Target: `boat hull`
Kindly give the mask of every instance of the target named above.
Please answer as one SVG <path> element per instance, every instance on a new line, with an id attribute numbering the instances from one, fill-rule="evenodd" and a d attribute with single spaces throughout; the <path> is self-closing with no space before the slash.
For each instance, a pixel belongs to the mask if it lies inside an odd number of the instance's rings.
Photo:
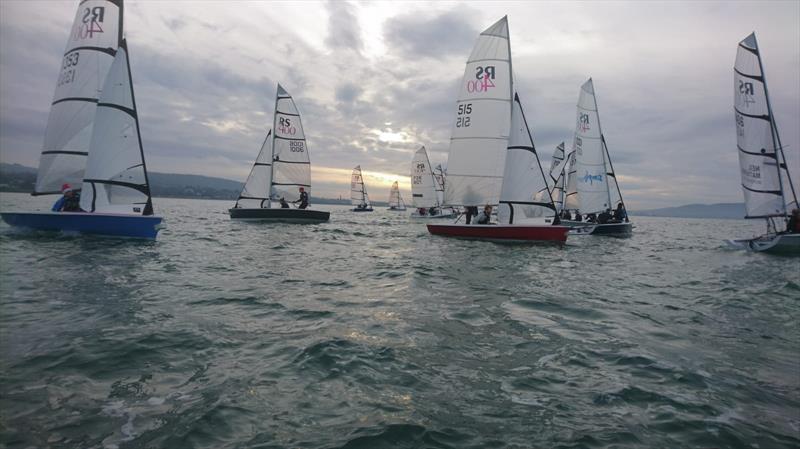
<path id="1" fill-rule="evenodd" d="M 800 234 L 796 233 L 790 234 L 780 234 L 760 237 L 753 239 L 739 239 L 727 241 L 729 245 L 737 249 L 744 249 L 759 252 L 765 252 L 774 254 L 793 255 L 800 256 Z"/>
<path id="2" fill-rule="evenodd" d="M 503 241 L 542 241 L 565 242 L 567 238 L 569 227 L 553 225 L 477 225 L 455 224 L 427 224 L 428 231 L 434 235 L 469 239 Z"/>
<path id="3" fill-rule="evenodd" d="M 229 212 L 231 219 L 254 221 L 296 223 L 317 223 L 329 221 L 330 212 L 306 209 L 276 208 L 231 208 Z"/>
<path id="4" fill-rule="evenodd" d="M 400 208 L 390 207 L 386 209 L 392 211 L 405 211 L 408 209 L 404 208 Z"/>
<path id="5" fill-rule="evenodd" d="M 351 209 L 351 211 L 356 212 L 372 212 L 374 209 L 370 207 L 369 208 L 365 208 L 361 209 L 357 208 Z"/>
<path id="6" fill-rule="evenodd" d="M 620 236 L 630 236 L 632 233 L 633 224 L 629 222 L 625 223 L 607 223 L 603 224 L 571 221 L 562 219 L 561 224 L 572 228 L 571 234 L 576 235 L 597 235 Z"/>
<path id="7" fill-rule="evenodd" d="M 76 232 L 83 234 L 89 234 L 150 239 L 155 239 L 160 228 L 162 217 L 154 216 L 69 212 L 4 212 L 0 214 L 5 222 L 12 226 L 41 230 Z"/>

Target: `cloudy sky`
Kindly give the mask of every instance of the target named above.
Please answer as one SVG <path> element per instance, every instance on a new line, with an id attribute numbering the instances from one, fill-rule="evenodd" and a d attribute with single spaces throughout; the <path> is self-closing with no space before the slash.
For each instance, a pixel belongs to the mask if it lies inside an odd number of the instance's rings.
<path id="1" fill-rule="evenodd" d="M 446 162 L 455 101 L 465 62 L 479 32 L 508 14 L 516 83 L 539 151 L 547 165 L 554 147 L 563 140 L 571 143 L 578 88 L 590 75 L 594 80 L 603 128 L 626 201 L 635 209 L 699 203 L 742 201 L 732 107 L 732 69 L 737 43 L 755 29 L 759 40 L 775 113 L 794 177 L 800 181 L 800 11 L 799 1 L 749 2 L 374 2 L 144 1 L 126 0 L 125 22 L 148 169 L 153 171 L 198 174 L 244 180 L 271 122 L 277 81 L 293 95 L 302 115 L 312 159 L 314 196 L 349 196 L 349 173 L 357 163 L 364 168 L 372 198 L 386 199 L 391 181 L 399 180 L 408 200 L 410 160 L 418 145 L 426 145 L 433 163 Z M 0 161 L 37 166 L 47 117 L 64 48 L 78 1 L 5 1 L 0 1 Z"/>

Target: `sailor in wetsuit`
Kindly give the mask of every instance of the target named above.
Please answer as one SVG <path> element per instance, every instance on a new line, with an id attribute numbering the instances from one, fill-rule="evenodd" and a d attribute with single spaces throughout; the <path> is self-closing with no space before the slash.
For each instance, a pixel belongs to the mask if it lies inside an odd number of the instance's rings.
<path id="1" fill-rule="evenodd" d="M 59 212 L 63 211 L 68 212 L 84 212 L 80 207 L 80 193 L 73 190 L 69 184 L 63 184 L 61 189 L 63 196 L 57 200 L 52 207 L 50 211 Z"/>
<path id="2" fill-rule="evenodd" d="M 490 224 L 491 217 L 492 211 L 492 205 L 486 205 L 481 213 L 477 216 L 476 220 L 476 224 L 480 224 L 485 225 Z"/>
<path id="3" fill-rule="evenodd" d="M 309 201 L 307 192 L 304 191 L 304 187 L 300 187 L 299 190 L 300 194 L 300 198 L 292 203 L 300 203 L 298 207 L 300 209 L 305 209 L 308 207 L 308 203 Z"/>
<path id="4" fill-rule="evenodd" d="M 281 197 L 279 201 L 281 208 L 290 208 L 289 204 L 288 203 L 285 199 L 284 197 Z"/>

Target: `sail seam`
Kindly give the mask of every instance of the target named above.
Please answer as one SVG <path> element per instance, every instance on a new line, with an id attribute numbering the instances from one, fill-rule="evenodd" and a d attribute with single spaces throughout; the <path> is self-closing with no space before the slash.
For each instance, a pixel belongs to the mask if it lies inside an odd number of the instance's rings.
<path id="1" fill-rule="evenodd" d="M 778 190 L 761 190 L 750 188 L 742 184 L 742 187 L 747 190 L 752 192 L 766 194 L 771 194 L 779 196 L 782 196 L 782 191 Z"/>
<path id="2" fill-rule="evenodd" d="M 41 153 L 42 155 L 47 154 L 68 154 L 73 155 L 88 156 L 88 152 L 80 151 L 55 150 L 48 150 L 46 151 L 42 151 Z"/>
<path id="3" fill-rule="evenodd" d="M 295 164 L 301 164 L 310 165 L 310 162 L 300 161 L 285 161 L 276 159 L 275 161 L 274 159 L 274 163 L 278 163 Z"/>
<path id="4" fill-rule="evenodd" d="M 149 196 L 149 189 L 147 184 L 138 184 L 120 181 L 109 180 L 95 179 L 84 179 L 83 182 L 86 183 L 93 183 L 113 185 L 131 188 Z"/>
<path id="5" fill-rule="evenodd" d="M 735 73 L 739 74 L 741 76 L 746 77 L 752 79 L 754 79 L 763 83 L 764 78 L 763 75 L 752 75 L 746 74 L 742 72 L 735 68 L 734 69 Z"/>
<path id="6" fill-rule="evenodd" d="M 97 103 L 98 99 L 94 98 L 84 97 L 66 97 L 52 102 L 51 105 L 52 106 L 59 103 L 67 101 L 79 101 Z"/>
<path id="7" fill-rule="evenodd" d="M 132 117 L 136 117 L 136 112 L 131 108 L 111 103 L 98 103 L 97 106 L 100 107 L 108 107 L 110 108 L 119 110 L 126 113 Z"/>
<path id="8" fill-rule="evenodd" d="M 303 138 L 288 138 L 275 135 L 273 138 L 284 140 L 293 141 L 304 141 L 307 139 Z"/>
<path id="9" fill-rule="evenodd" d="M 108 47 L 84 46 L 76 47 L 71 49 L 64 54 L 64 56 L 76 51 L 85 50 L 89 50 L 96 51 L 107 54 L 113 57 L 116 55 L 116 50 L 112 48 Z"/>
<path id="10" fill-rule="evenodd" d="M 773 152 L 774 153 L 768 153 L 754 152 L 748 151 L 744 149 L 737 145 L 737 148 L 743 153 L 755 156 L 761 156 L 777 160 L 777 154 Z"/>
<path id="11" fill-rule="evenodd" d="M 762 115 L 758 115 L 748 114 L 741 111 L 736 108 L 734 108 L 736 112 L 744 116 L 749 118 L 760 119 L 768 121 L 770 121 L 770 116 L 767 114 Z"/>

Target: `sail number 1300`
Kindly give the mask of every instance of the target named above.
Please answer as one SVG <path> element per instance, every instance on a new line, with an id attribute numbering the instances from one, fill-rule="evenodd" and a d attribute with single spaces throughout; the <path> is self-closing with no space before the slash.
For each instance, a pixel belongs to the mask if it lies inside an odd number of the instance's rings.
<path id="1" fill-rule="evenodd" d="M 458 107 L 456 126 L 457 128 L 468 127 L 470 126 L 470 115 L 472 111 L 472 103 L 467 103 L 465 104 L 459 104 Z"/>

